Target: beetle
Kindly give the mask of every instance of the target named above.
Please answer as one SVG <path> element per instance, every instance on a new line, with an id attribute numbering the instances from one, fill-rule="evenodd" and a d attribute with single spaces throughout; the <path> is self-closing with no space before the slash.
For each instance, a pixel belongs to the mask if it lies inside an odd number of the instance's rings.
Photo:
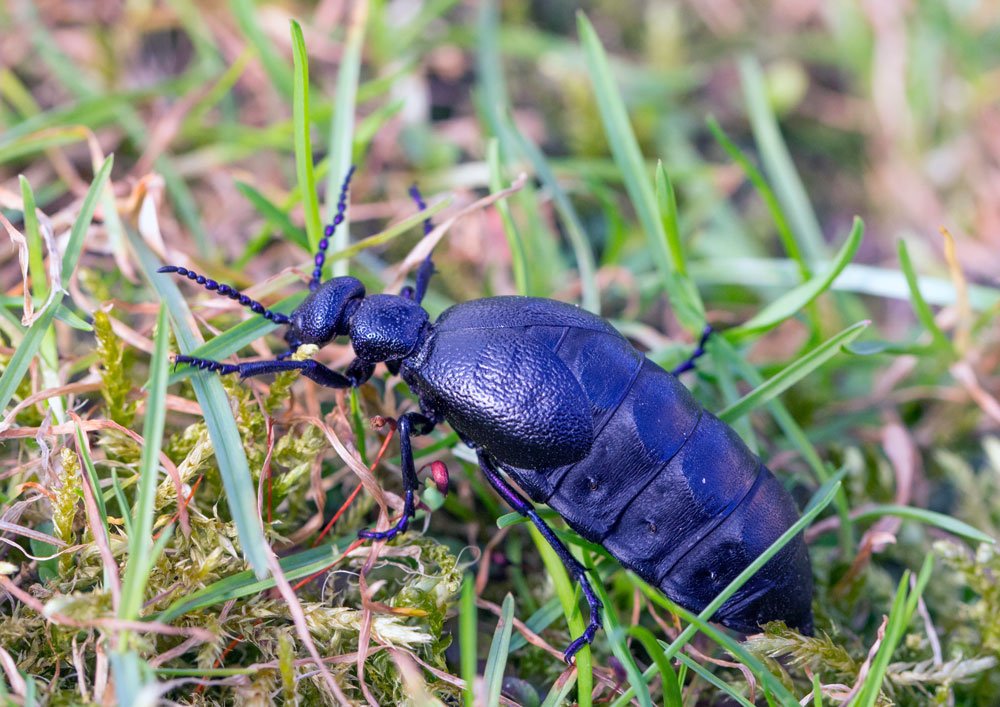
<path id="1" fill-rule="evenodd" d="M 624 566 L 683 607 L 698 613 L 799 518 L 795 504 L 778 480 L 730 427 L 702 407 L 677 379 L 702 354 L 709 327 L 690 359 L 670 373 L 649 360 L 603 318 L 570 304 L 547 299 L 513 296 L 484 298 L 454 305 L 433 322 L 421 304 L 434 269 L 430 254 L 419 266 L 414 284 L 395 294 L 367 294 L 360 280 L 344 276 L 321 281 L 330 236 L 344 218 L 353 166 L 344 180 L 335 217 L 319 243 L 307 298 L 289 315 L 274 312 L 231 287 L 179 266 L 163 266 L 158 272 L 178 274 L 234 300 L 287 329 L 284 337 L 290 349 L 271 360 L 227 363 L 177 354 L 175 363 L 242 378 L 294 370 L 327 388 L 363 386 L 380 362 L 406 382 L 419 401 L 419 411 L 405 412 L 397 421 L 404 492 L 403 514 L 389 530 L 360 532 L 362 538 L 386 541 L 405 531 L 413 515 L 418 482 L 410 440 L 446 421 L 474 451 L 487 481 L 512 508 L 532 522 L 580 584 L 591 611 L 587 628 L 564 651 L 566 662 L 601 629 L 601 604 L 583 568 L 538 513 L 531 502 L 548 504 L 583 538 L 601 545 Z M 801 532 L 720 607 L 712 619 L 742 633 L 756 632 L 765 623 L 777 619 L 805 633 L 812 633 L 812 574 L 807 550 Z M 342 374 L 314 360 L 289 360 L 302 344 L 323 345 L 346 335 L 356 356 Z M 415 186 L 409 191 L 421 210 L 426 206 Z"/>

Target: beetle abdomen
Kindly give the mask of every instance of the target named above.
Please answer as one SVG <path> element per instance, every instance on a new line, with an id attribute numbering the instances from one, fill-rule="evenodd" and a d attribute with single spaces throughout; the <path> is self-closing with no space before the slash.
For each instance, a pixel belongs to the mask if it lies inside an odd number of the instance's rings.
<path id="1" fill-rule="evenodd" d="M 583 537 L 601 544 L 625 566 L 687 609 L 699 611 L 799 518 L 794 503 L 779 482 L 730 427 L 703 409 L 677 379 L 635 351 L 638 361 L 633 364 L 632 347 L 623 339 L 570 328 L 561 337 L 555 352 L 575 374 L 591 400 L 595 435 L 589 455 L 574 464 L 555 468 L 504 468 L 536 501 L 549 503 Z M 759 624 L 778 619 L 804 631 L 811 631 L 811 572 L 805 544 L 799 535 L 733 596 L 714 618 L 744 633 L 756 631 Z"/>

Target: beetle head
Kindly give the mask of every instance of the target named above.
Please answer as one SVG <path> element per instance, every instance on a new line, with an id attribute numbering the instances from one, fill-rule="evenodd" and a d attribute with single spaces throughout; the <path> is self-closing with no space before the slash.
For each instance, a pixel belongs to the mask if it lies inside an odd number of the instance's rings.
<path id="1" fill-rule="evenodd" d="M 388 294 L 377 294 L 365 298 L 351 315 L 350 324 L 350 337 L 355 353 L 360 359 L 370 362 L 394 362 L 405 358 L 415 351 L 423 341 L 429 319 L 427 312 L 416 302 L 404 296 Z"/>
<path id="2" fill-rule="evenodd" d="M 323 345 L 334 338 L 348 333 L 348 322 L 351 315 L 365 297 L 365 290 L 363 284 L 355 278 L 346 276 L 333 278 L 323 283 L 306 298 L 289 316 L 289 328 L 285 335 L 285 339 L 293 349 L 304 344 Z"/>

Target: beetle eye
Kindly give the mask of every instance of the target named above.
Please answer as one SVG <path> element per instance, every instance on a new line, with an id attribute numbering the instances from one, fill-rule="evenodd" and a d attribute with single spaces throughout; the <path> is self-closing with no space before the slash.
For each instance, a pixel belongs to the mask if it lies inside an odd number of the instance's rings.
<path id="1" fill-rule="evenodd" d="M 657 531 L 657 527 L 654 521 L 647 521 L 647 529 L 650 534 L 655 534 Z"/>
<path id="2" fill-rule="evenodd" d="M 588 480 L 589 484 L 589 488 L 592 492 L 597 490 L 599 486 L 598 482 L 594 477 L 589 477 Z"/>

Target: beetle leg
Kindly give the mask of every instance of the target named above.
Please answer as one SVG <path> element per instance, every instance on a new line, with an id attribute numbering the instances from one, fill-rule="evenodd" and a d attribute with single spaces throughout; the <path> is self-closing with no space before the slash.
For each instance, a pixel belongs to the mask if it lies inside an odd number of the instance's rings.
<path id="1" fill-rule="evenodd" d="M 411 412 L 403 415 L 397 421 L 397 432 L 399 436 L 402 475 L 404 490 L 404 507 L 402 515 L 394 526 L 384 531 L 361 530 L 358 534 L 359 538 L 374 540 L 388 540 L 406 531 L 409 522 L 415 511 L 415 496 L 419 485 L 413 457 L 410 438 L 412 434 L 422 435 L 427 434 L 433 429 L 435 422 L 431 419 L 418 413 Z"/>
<path id="2" fill-rule="evenodd" d="M 483 453 L 478 453 L 481 468 L 488 481 L 510 507 L 532 522 L 552 548 L 571 574 L 580 584 L 590 609 L 590 617 L 588 625 L 583 634 L 571 642 L 564 652 L 564 660 L 572 665 L 574 655 L 585 645 L 589 645 L 593 642 L 596 632 L 603 627 L 601 615 L 603 605 L 590 584 L 584 567 L 570 552 L 554 532 L 538 514 L 530 502 L 514 489 L 501 475 L 495 466 Z"/>
<path id="3" fill-rule="evenodd" d="M 686 360 L 672 370 L 672 374 L 677 376 L 696 367 L 696 360 L 706 353 L 705 346 L 708 339 L 713 332 L 711 325 L 706 324 L 704 328 L 696 348 Z"/>
<path id="4" fill-rule="evenodd" d="M 242 378 L 299 369 L 304 376 L 324 386 L 334 388 L 346 388 L 360 386 L 370 377 L 374 369 L 373 365 L 361 362 L 357 359 L 349 365 L 346 376 L 311 359 L 302 361 L 282 360 L 269 360 L 228 364 L 206 359 L 177 354 L 175 358 L 175 365 L 183 363 L 202 370 L 208 370 L 224 375 L 236 373 Z"/>

